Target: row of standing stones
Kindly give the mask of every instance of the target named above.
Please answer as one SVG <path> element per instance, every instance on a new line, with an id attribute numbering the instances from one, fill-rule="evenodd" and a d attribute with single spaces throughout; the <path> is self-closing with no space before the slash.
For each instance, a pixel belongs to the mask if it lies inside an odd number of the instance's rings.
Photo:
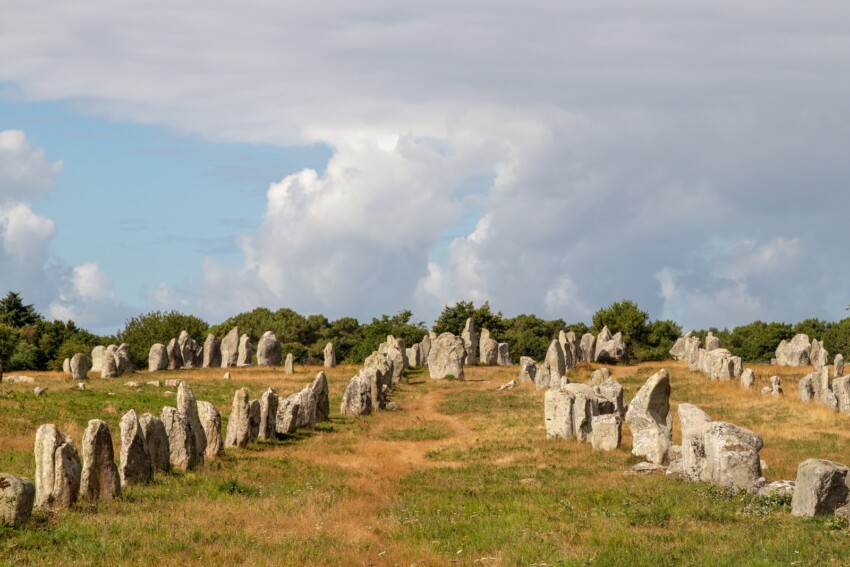
<path id="1" fill-rule="evenodd" d="M 252 439 L 267 439 L 289 434 L 300 428 L 313 428 L 317 422 L 329 420 L 328 382 L 323 370 L 303 390 L 282 398 L 271 387 L 257 400 L 250 400 L 248 388 L 241 388 L 235 393 L 225 438 L 221 432 L 221 415 L 211 403 L 197 400 L 189 384 L 182 380 L 178 386 L 177 407 L 164 407 L 159 417 L 146 412 L 140 418 L 134 409 L 129 411 L 120 419 L 121 450 L 116 466 L 111 433 L 107 423 L 99 419 L 92 419 L 84 432 L 79 453 L 73 440 L 59 431 L 54 424 L 41 425 L 36 433 L 34 450 L 35 462 L 35 482 L 0 472 L 0 524 L 20 525 L 28 521 L 34 507 L 53 512 L 70 508 L 81 498 L 91 502 L 120 497 L 122 487 L 150 482 L 155 472 L 167 473 L 173 469 L 185 471 L 202 467 L 206 459 L 218 459 L 226 448 L 246 447 Z"/>

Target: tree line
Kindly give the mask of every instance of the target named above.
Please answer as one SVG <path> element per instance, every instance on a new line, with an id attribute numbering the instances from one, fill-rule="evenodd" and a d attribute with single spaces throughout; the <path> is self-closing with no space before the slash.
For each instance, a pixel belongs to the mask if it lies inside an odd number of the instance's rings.
<path id="1" fill-rule="evenodd" d="M 330 341 L 335 343 L 338 361 L 360 364 L 389 334 L 403 339 L 408 346 L 420 341 L 429 330 L 424 322 L 413 320 L 412 311 L 405 310 L 393 315 L 382 315 L 363 323 L 350 316 L 331 321 L 323 315 L 303 315 L 287 308 L 275 310 L 260 307 L 234 316 L 214 326 L 198 317 L 176 311 L 154 311 L 130 318 L 116 334 L 100 336 L 80 328 L 72 321 L 48 321 L 16 292 L 9 292 L 0 302 L 0 362 L 5 370 L 61 370 L 63 360 L 78 352 L 89 353 L 94 346 L 128 342 L 134 368 L 146 368 L 149 348 L 156 343 L 166 344 L 184 329 L 201 344 L 210 332 L 220 339 L 235 325 L 256 343 L 265 331 L 273 331 L 281 343 L 284 353 L 292 353 L 295 360 L 302 363 L 321 363 L 324 346 Z M 574 331 L 579 338 L 586 333 L 598 334 L 605 325 L 614 333 L 622 332 L 630 362 L 658 361 L 668 359 L 670 349 L 682 332 L 680 325 L 668 320 L 653 320 L 632 300 L 622 300 L 595 311 L 589 326 L 584 322 L 567 322 L 562 319 L 547 320 L 530 313 L 507 318 L 499 311 L 493 311 L 488 302 L 478 306 L 470 301 L 460 301 L 443 309 L 431 328 L 435 333 L 450 332 L 460 335 L 467 319 L 471 317 L 479 334 L 485 327 L 494 340 L 509 343 L 511 358 L 517 362 L 522 355 L 542 360 L 550 343 L 562 331 Z M 768 362 L 780 341 L 801 332 L 822 341 L 830 353 L 850 353 L 850 318 L 835 322 L 808 319 L 795 324 L 755 322 L 729 330 L 712 328 L 694 331 L 701 339 L 711 330 L 733 354 L 752 362 Z"/>

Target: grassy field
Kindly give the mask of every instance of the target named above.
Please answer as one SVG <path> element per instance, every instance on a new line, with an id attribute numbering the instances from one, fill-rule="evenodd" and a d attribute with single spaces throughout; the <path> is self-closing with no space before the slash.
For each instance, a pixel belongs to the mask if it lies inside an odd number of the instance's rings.
<path id="1" fill-rule="evenodd" d="M 850 561 L 850 537 L 845 520 L 791 518 L 787 503 L 660 477 L 625 476 L 623 472 L 639 461 L 630 455 L 628 430 L 624 427 L 624 448 L 613 453 L 592 452 L 590 445 L 569 441 L 546 441 L 543 423 L 543 394 L 527 384 L 505 393 L 494 389 L 517 375 L 517 368 L 467 368 L 467 381 L 432 381 L 418 369 L 392 393 L 403 409 L 352 420 L 337 414 L 343 389 L 357 368 L 343 366 L 329 371 L 332 421 L 283 440 L 253 443 L 245 450 L 233 450 L 197 472 L 157 476 L 151 485 L 126 489 L 121 499 L 51 516 L 39 514 L 23 529 L 0 528 L 0 565 L 17 565 L 443 565 L 847 565 Z M 74 382 L 55 373 L 30 373 L 49 395 L 35 398 L 30 384 L 0 384 L 0 470 L 32 479 L 34 472 L 32 449 L 37 426 L 52 422 L 78 443 L 89 418 L 106 419 L 117 442 L 118 420 L 127 409 L 156 413 L 176 401 L 163 393 L 175 388 L 124 387 L 124 381 L 177 378 L 189 380 L 197 397 L 217 405 L 226 423 L 234 390 L 245 385 L 256 398 L 270 385 L 283 395 L 300 390 L 320 369 L 307 367 L 285 377 L 279 369 L 232 369 L 233 380 L 224 382 L 222 369 L 133 374 L 116 380 L 89 379 L 86 392 L 76 390 Z M 683 401 L 697 404 L 712 416 L 750 428 L 764 437 L 768 479 L 794 479 L 799 462 L 812 456 L 850 463 L 850 417 L 797 401 L 796 379 L 808 370 L 782 370 L 787 395 L 779 400 L 758 395 L 776 368 L 756 365 L 757 387 L 745 392 L 735 383 L 710 382 L 679 363 L 665 364 L 671 375 L 673 408 Z M 613 375 L 625 386 L 627 402 L 658 365 L 613 368 Z M 592 367 L 583 366 L 570 374 L 574 381 L 586 380 Z M 681 439 L 676 418 L 675 443 Z"/>

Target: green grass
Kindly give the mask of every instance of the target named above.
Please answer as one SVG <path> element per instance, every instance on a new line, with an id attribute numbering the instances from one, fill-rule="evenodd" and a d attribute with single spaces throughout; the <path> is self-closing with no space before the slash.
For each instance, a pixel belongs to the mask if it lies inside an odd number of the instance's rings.
<path id="1" fill-rule="evenodd" d="M 429 420 L 425 420 L 417 418 L 412 426 L 399 429 L 392 429 L 382 434 L 380 438 L 389 441 L 433 441 L 447 438 L 452 434 L 452 430 L 444 422 Z"/>

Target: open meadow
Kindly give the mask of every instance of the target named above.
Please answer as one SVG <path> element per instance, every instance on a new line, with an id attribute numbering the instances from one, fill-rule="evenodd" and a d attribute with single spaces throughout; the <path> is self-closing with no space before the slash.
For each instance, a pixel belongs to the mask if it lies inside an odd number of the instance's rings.
<path id="1" fill-rule="evenodd" d="M 631 456 L 629 430 L 623 426 L 623 448 L 612 452 L 594 452 L 589 444 L 545 438 L 542 392 L 527 383 L 500 393 L 495 388 L 517 376 L 517 367 L 467 367 L 465 381 L 429 379 L 426 369 L 412 369 L 390 395 L 402 409 L 358 418 L 340 417 L 341 394 L 357 367 L 340 366 L 326 370 L 330 386 L 331 422 L 273 441 L 252 441 L 246 450 L 227 450 L 223 457 L 194 472 L 156 475 L 151 485 L 127 487 L 118 500 L 78 504 L 74 510 L 50 515 L 36 511 L 31 522 L 20 528 L 0 527 L 0 564 L 9 565 L 516 565 L 846 565 L 850 559 L 850 533 L 843 518 L 792 518 L 788 502 L 659 476 L 623 475 L 641 459 Z M 33 479 L 33 444 L 37 427 L 52 422 L 79 444 L 88 419 L 108 421 L 118 455 L 120 417 L 129 410 L 159 414 L 163 406 L 175 405 L 174 389 L 144 385 L 147 380 L 183 379 L 190 383 L 198 399 L 211 402 L 221 411 L 224 430 L 235 390 L 246 385 L 255 399 L 270 385 L 283 395 L 298 391 L 315 376 L 320 367 L 296 367 L 295 375 L 285 376 L 280 368 L 230 368 L 233 380 L 222 380 L 223 368 L 135 373 L 113 380 L 89 378 L 85 392 L 60 373 L 29 373 L 48 395 L 35 398 L 32 384 L 0 383 L 0 471 Z M 799 402 L 795 380 L 810 370 L 755 365 L 756 387 L 743 391 L 737 381 L 711 381 L 678 362 L 666 362 L 671 377 L 675 443 L 681 442 L 676 406 L 683 402 L 695 403 L 715 419 L 728 420 L 762 435 L 768 479 L 795 479 L 798 463 L 811 457 L 850 462 L 850 418 L 819 405 Z M 610 368 L 630 399 L 659 364 Z M 785 397 L 760 396 L 759 391 L 776 372 L 783 377 Z M 583 364 L 569 373 L 570 380 L 586 382 L 594 365 Z M 143 384 L 137 388 L 122 385 L 130 379 Z"/>

